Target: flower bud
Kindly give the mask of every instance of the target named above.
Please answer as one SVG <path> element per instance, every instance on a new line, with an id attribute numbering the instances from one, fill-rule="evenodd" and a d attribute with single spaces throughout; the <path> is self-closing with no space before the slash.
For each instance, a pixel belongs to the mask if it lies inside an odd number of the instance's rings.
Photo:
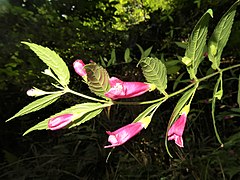
<path id="1" fill-rule="evenodd" d="M 73 114 L 62 114 L 64 115 L 60 115 L 55 117 L 50 118 L 49 122 L 48 123 L 48 128 L 51 130 L 56 130 L 60 129 L 64 127 L 70 123 L 72 122 Z"/>

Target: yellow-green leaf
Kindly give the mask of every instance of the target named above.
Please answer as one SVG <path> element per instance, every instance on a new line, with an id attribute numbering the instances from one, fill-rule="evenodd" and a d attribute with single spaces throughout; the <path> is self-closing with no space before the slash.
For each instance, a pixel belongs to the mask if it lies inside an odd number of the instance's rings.
<path id="1" fill-rule="evenodd" d="M 22 116 L 28 114 L 32 112 L 34 112 L 46 107 L 47 106 L 51 104 L 57 100 L 60 96 L 64 94 L 64 92 L 60 93 L 52 94 L 51 95 L 45 96 L 32 102 L 26 106 L 17 113 L 12 117 L 7 120 L 6 122 L 11 120 L 17 117 Z"/>
<path id="2" fill-rule="evenodd" d="M 36 54 L 46 65 L 50 67 L 57 76 L 59 80 L 59 83 L 63 86 L 65 86 L 69 84 L 70 76 L 70 74 L 67 66 L 60 56 L 55 52 L 46 47 L 41 46 L 33 43 L 25 42 L 21 42 L 29 46 L 31 50 L 33 50 Z"/>

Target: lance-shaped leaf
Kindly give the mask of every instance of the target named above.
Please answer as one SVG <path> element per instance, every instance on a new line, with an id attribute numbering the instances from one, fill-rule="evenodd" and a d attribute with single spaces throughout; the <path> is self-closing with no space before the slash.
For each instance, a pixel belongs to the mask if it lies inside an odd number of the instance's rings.
<path id="1" fill-rule="evenodd" d="M 132 58 L 130 56 L 130 50 L 128 47 L 125 51 L 124 55 L 124 59 L 126 63 L 130 63 L 132 60 Z"/>
<path id="2" fill-rule="evenodd" d="M 215 108 L 216 98 L 220 100 L 222 96 L 223 92 L 222 76 L 222 73 L 220 73 L 220 75 L 218 79 L 216 84 L 215 85 L 213 93 L 212 106 L 212 113 L 211 111 L 213 123 L 215 134 L 220 144 L 222 144 L 222 142 L 218 133 L 216 125 L 215 117 L 214 113 L 215 115 Z"/>
<path id="3" fill-rule="evenodd" d="M 46 96 L 43 97 L 32 102 L 26 106 L 17 113 L 12 117 L 7 120 L 6 122 L 11 120 L 17 117 L 22 116 L 28 114 L 32 112 L 34 112 L 46 107 L 47 106 L 51 104 L 57 100 L 60 96 L 64 94 L 64 92 L 60 93 L 61 92 L 54 94 L 53 94 Z"/>
<path id="4" fill-rule="evenodd" d="M 48 129 L 48 121 L 51 120 L 49 119 L 60 115 L 69 114 L 73 114 L 72 121 L 67 127 L 70 128 L 81 124 L 93 118 L 97 115 L 100 114 L 103 108 L 111 106 L 111 104 L 92 103 L 81 103 L 83 104 L 78 104 L 64 110 L 51 116 L 43 121 L 40 122 L 26 131 L 23 135 L 25 135 L 30 132 L 36 130 L 41 130 Z"/>
<path id="5" fill-rule="evenodd" d="M 190 89 L 183 94 L 183 95 L 179 100 L 174 109 L 170 118 L 169 125 L 168 123 L 168 128 L 170 127 L 177 118 L 178 117 L 180 112 L 182 109 L 187 103 L 196 90 L 197 87 L 194 87 Z"/>
<path id="6" fill-rule="evenodd" d="M 31 50 L 33 50 L 36 54 L 46 65 L 50 67 L 57 76 L 59 80 L 59 83 L 63 86 L 65 86 L 69 84 L 70 76 L 70 74 L 67 66 L 60 56 L 55 52 L 46 47 L 41 46 L 33 43 L 25 42 L 21 42 L 29 46 Z"/>
<path id="7" fill-rule="evenodd" d="M 212 63 L 212 68 L 214 69 L 218 69 L 220 65 L 220 63 L 222 52 L 229 38 L 231 31 L 232 26 L 236 12 L 236 9 L 240 2 L 240 1 L 238 1 L 234 3 L 229 9 L 222 17 L 215 28 L 213 33 L 210 38 L 208 44 L 208 55 L 209 59 Z"/>
<path id="8" fill-rule="evenodd" d="M 167 70 L 164 64 L 158 58 L 146 57 L 148 58 L 141 59 L 139 62 L 140 66 L 141 65 L 143 73 L 148 83 L 150 83 L 155 84 L 158 90 L 162 93 L 164 93 L 166 88 L 167 88 Z"/>
<path id="9" fill-rule="evenodd" d="M 110 87 L 109 82 L 109 76 L 106 70 L 101 66 L 100 66 L 95 63 L 89 63 L 91 64 L 87 64 L 84 68 L 86 69 L 88 81 L 88 85 L 91 91 L 97 95 L 101 97 L 102 97 L 106 98 L 104 94 L 109 91 Z"/>
<path id="10" fill-rule="evenodd" d="M 83 116 L 76 120 L 72 123 L 70 125 L 68 128 L 73 128 L 71 127 L 79 126 L 81 124 L 86 122 L 87 121 L 92 119 L 96 116 L 101 113 L 103 109 L 101 108 L 102 109 L 97 109 L 87 113 L 83 115 Z"/>
<path id="11" fill-rule="evenodd" d="M 41 130 L 48 129 L 48 123 L 49 119 L 45 119 L 45 120 L 40 122 L 26 131 L 23 135 L 24 136 L 30 132 L 36 130 Z"/>
<path id="12" fill-rule="evenodd" d="M 213 13 L 211 9 L 209 9 L 200 19 L 195 26 L 190 36 L 185 53 L 185 57 L 182 58 L 182 62 L 187 65 L 187 69 L 191 79 L 195 78 L 195 76 L 197 72 L 197 70 L 203 58 L 204 50 L 204 48 L 206 44 L 206 40 L 208 28 L 208 24 L 210 17 L 214 16 L 211 14 Z"/>
<path id="13" fill-rule="evenodd" d="M 153 104 L 150 106 L 145 110 L 137 116 L 133 122 L 133 123 L 136 122 L 137 122 L 146 117 L 153 114 L 150 113 L 155 112 L 155 108 L 156 109 L 165 101 L 162 101 L 154 104 Z"/>

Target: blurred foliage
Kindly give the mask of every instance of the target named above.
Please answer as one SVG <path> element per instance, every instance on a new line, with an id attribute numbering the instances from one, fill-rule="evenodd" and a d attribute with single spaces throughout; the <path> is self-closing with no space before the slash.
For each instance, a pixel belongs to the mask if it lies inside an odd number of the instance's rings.
<path id="1" fill-rule="evenodd" d="M 7 124 L 3 122 L 25 105 L 32 101 L 31 97 L 26 97 L 25 91 L 33 86 L 49 89 L 51 80 L 40 74 L 46 68 L 40 60 L 28 49 L 19 42 L 24 41 L 32 42 L 46 46 L 55 51 L 65 60 L 71 72 L 71 87 L 85 93 L 89 93 L 87 87 L 73 71 L 72 64 L 75 59 L 82 59 L 86 62 L 93 60 L 100 64 L 104 62 L 110 75 L 120 77 L 124 80 L 133 81 L 144 81 L 140 68 L 135 68 L 139 59 L 146 54 L 161 59 L 167 66 L 169 78 L 168 93 L 189 83 L 178 57 L 183 56 L 184 49 L 177 46 L 183 47 L 190 33 L 199 17 L 209 8 L 213 9 L 214 19 L 209 28 L 209 35 L 223 14 L 236 0 L 199 0 L 189 1 L 185 0 L 173 1 L 156 0 L 152 1 L 128 0 L 36 0 L 0 0 L 0 93 L 1 104 L 0 113 L 0 148 L 0 179 L 112 179 L 239 179 L 240 175 L 239 118 L 240 114 L 237 103 L 237 93 L 239 70 L 233 70 L 225 74 L 224 81 L 224 96 L 221 101 L 216 104 L 216 115 L 218 130 L 225 145 L 222 149 L 217 143 L 211 121 L 211 102 L 212 90 L 216 79 L 210 79 L 196 96 L 185 133 L 185 149 L 180 149 L 170 143 L 170 151 L 175 152 L 173 160 L 167 155 L 164 145 L 164 136 L 171 111 L 179 98 L 174 98 L 164 104 L 154 116 L 152 122 L 146 130 L 121 147 L 114 149 L 110 152 L 102 147 L 107 144 L 106 130 L 114 130 L 132 121 L 143 110 L 145 106 L 120 106 L 112 108 L 108 117 L 108 110 L 104 113 L 82 126 L 57 132 L 41 131 L 22 137 L 23 132 L 30 126 L 54 113 L 82 100 L 73 96 L 67 95 L 49 108 L 20 118 Z M 234 64 L 239 63 L 240 54 L 239 43 L 240 23 L 238 10 L 232 30 L 231 36 L 223 55 L 222 66 L 226 67 Z M 203 76 L 211 71 L 209 62 L 206 57 L 201 66 L 199 74 Z M 156 98 L 158 93 L 152 92 L 138 100 L 146 100 Z"/>

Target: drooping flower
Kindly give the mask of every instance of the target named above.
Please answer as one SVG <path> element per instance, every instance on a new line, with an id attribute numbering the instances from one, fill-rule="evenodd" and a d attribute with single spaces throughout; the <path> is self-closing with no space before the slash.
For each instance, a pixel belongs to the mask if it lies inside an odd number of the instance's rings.
<path id="1" fill-rule="evenodd" d="M 168 140 L 175 140 L 175 144 L 176 144 L 180 147 L 184 147 L 183 144 L 183 139 L 182 137 L 184 130 L 187 118 L 187 112 L 183 112 L 181 115 L 174 123 L 168 131 Z"/>
<path id="2" fill-rule="evenodd" d="M 48 123 L 48 128 L 51 130 L 56 130 L 60 129 L 64 127 L 70 123 L 72 122 L 72 120 L 73 114 L 62 114 L 64 115 L 60 115 L 52 118 L 51 117 Z"/>
<path id="3" fill-rule="evenodd" d="M 132 123 L 125 126 L 113 132 L 107 131 L 106 133 L 109 135 L 108 140 L 111 144 L 112 145 L 104 146 L 104 148 L 109 148 L 119 146 L 123 144 L 131 138 L 140 132 L 144 127 L 144 123 L 142 122 L 135 122 L 137 123 Z"/>
<path id="4" fill-rule="evenodd" d="M 110 88 L 111 86 L 110 90 L 104 95 L 107 97 L 114 100 L 124 98 L 128 98 L 135 97 L 141 95 L 146 92 L 154 90 L 156 87 L 155 85 L 141 82 L 125 82 L 115 77 L 111 77 L 109 80 Z"/>
<path id="5" fill-rule="evenodd" d="M 85 77 L 87 74 L 85 69 L 84 68 L 85 65 L 83 61 L 81 60 L 76 60 L 73 64 L 74 69 L 76 73 L 82 77 Z"/>

